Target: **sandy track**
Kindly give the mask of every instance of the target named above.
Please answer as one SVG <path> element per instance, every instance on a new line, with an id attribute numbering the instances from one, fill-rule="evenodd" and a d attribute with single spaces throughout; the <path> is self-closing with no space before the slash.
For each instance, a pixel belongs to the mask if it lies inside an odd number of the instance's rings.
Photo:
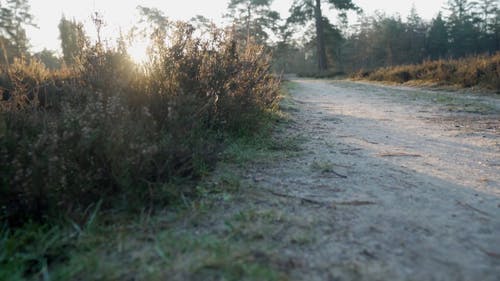
<path id="1" fill-rule="evenodd" d="M 300 134 L 304 138 L 301 156 L 247 169 L 247 177 L 276 196 L 299 202 L 295 204 L 279 205 L 264 201 L 257 203 L 263 208 L 276 208 L 302 222 L 299 230 L 305 230 L 313 242 L 282 247 L 282 254 L 298 261 L 289 270 L 293 279 L 302 280 L 500 280 L 500 108 L 498 98 L 460 96 L 458 100 L 452 97 L 457 94 L 429 92 L 412 89 L 378 86 L 347 82 L 331 82 L 307 80 L 295 80 L 296 87 L 290 92 L 295 105 L 290 110 L 293 121 L 286 132 L 293 135 Z M 476 108 L 484 110 L 486 105 L 489 114 L 463 112 Z M 287 225 L 286 232 L 296 232 L 297 227 Z"/>

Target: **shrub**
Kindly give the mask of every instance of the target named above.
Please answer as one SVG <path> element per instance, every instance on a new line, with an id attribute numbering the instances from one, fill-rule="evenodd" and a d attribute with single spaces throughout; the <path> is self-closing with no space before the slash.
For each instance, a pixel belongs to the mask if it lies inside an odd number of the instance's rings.
<path id="1" fill-rule="evenodd" d="M 78 211 L 103 198 L 105 206 L 153 206 L 159 202 L 165 204 L 191 191 L 180 184 L 173 184 L 180 180 L 196 180 L 207 166 L 214 162 L 226 136 L 237 134 L 250 134 L 259 128 L 262 115 L 275 107 L 280 83 L 270 72 L 269 58 L 262 47 L 255 45 L 246 46 L 242 52 L 230 35 L 218 30 L 212 32 L 210 39 L 194 37 L 194 28 L 184 23 L 172 23 L 168 32 L 157 38 L 151 49 L 149 62 L 143 68 L 133 64 L 125 52 L 100 46 L 87 46 L 83 58 L 75 68 L 50 71 L 37 61 L 18 61 L 2 70 L 0 81 L 4 97 L 0 103 L 0 219 L 14 224 L 22 224 L 28 219 L 42 220 L 57 214 L 70 215 L 77 219 Z"/>

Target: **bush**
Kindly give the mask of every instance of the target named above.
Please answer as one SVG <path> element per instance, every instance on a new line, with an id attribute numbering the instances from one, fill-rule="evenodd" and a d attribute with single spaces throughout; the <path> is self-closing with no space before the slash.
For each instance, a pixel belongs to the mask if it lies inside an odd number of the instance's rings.
<path id="1" fill-rule="evenodd" d="M 115 49 L 106 49 L 99 45 L 87 47 L 82 61 L 75 68 L 50 71 L 37 61 L 18 61 L 2 70 L 0 82 L 3 90 L 0 117 L 0 215 L 1 221 L 9 221 L 11 225 L 22 224 L 28 219 L 43 220 L 56 214 L 70 215 L 77 219 L 79 211 L 103 198 L 106 206 L 153 206 L 159 202 L 165 204 L 191 191 L 175 183 L 179 180 L 196 180 L 214 161 L 227 135 L 250 134 L 259 128 L 262 116 L 276 106 L 279 82 L 270 72 L 269 58 L 261 46 L 251 45 L 241 50 L 231 36 L 218 30 L 213 31 L 210 39 L 195 38 L 192 26 L 176 22 L 168 32 L 157 38 L 151 49 L 149 62 L 143 67 L 134 65 L 126 53 Z"/>

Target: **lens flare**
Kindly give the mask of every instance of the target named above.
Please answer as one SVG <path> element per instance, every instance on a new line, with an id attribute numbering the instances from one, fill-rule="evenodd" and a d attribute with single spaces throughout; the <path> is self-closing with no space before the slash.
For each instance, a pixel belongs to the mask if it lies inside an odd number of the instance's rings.
<path id="1" fill-rule="evenodd" d="M 148 46 L 147 42 L 146 42 L 137 41 L 130 45 L 128 49 L 128 53 L 134 62 L 138 64 L 143 64 L 147 62 L 148 58 L 147 50 Z"/>

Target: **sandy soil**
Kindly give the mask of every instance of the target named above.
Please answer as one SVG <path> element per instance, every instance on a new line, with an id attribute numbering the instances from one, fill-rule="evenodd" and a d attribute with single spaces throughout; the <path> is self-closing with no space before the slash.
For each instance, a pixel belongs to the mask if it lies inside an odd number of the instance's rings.
<path id="1" fill-rule="evenodd" d="M 291 91 L 293 105 L 288 108 L 293 120 L 283 134 L 302 135 L 301 152 L 297 157 L 279 159 L 268 164 L 249 167 L 244 171 L 247 181 L 269 192 L 270 200 L 262 197 L 253 204 L 261 209 L 275 209 L 288 217 L 288 225 L 280 227 L 281 234 L 272 237 L 280 243 L 279 254 L 288 258 L 287 270 L 292 279 L 301 280 L 500 280 L 500 100 L 495 97 L 458 95 L 453 93 L 442 93 L 397 87 L 388 87 L 342 81 L 332 82 L 308 80 L 293 80 L 296 86 Z M 301 232 L 303 239 L 286 239 Z"/>

